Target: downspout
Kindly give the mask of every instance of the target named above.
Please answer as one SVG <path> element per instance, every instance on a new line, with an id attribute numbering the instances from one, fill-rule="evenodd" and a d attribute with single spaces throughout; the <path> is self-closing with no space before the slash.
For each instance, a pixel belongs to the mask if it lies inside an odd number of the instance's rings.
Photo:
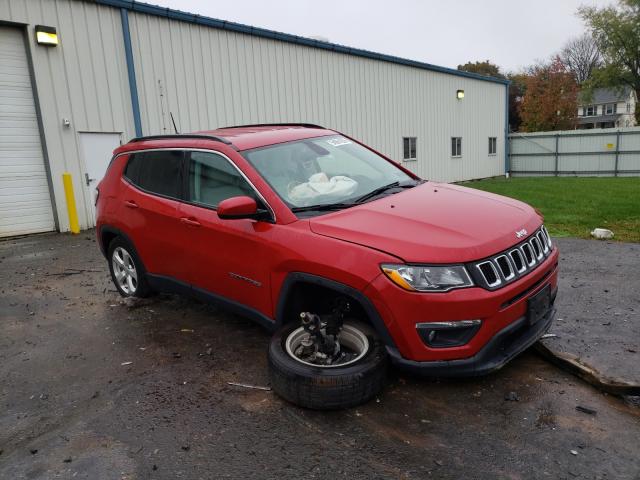
<path id="1" fill-rule="evenodd" d="M 120 8 L 124 43 L 128 75 L 130 92 L 136 137 L 140 137 L 143 135 L 141 121 L 138 95 L 134 61 L 132 49 L 131 39 L 128 16 L 128 10 L 125 8 Z"/>
<path id="2" fill-rule="evenodd" d="M 504 145 L 505 167 L 505 177 L 509 178 L 510 172 L 510 161 L 509 128 L 509 92 L 511 81 L 505 85 L 505 141 Z"/>

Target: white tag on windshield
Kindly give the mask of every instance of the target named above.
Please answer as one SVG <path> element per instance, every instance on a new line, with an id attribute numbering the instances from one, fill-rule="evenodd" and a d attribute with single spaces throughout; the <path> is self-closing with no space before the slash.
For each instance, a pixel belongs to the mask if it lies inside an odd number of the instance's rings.
<path id="1" fill-rule="evenodd" d="M 349 144 L 352 144 L 353 142 L 347 139 L 343 138 L 332 138 L 334 139 L 330 139 L 326 142 L 335 147 L 341 146 Z"/>

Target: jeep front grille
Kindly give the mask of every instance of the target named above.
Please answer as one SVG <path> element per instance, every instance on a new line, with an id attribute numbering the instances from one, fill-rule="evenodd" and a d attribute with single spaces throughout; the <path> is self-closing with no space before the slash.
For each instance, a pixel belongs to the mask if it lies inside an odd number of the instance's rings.
<path id="1" fill-rule="evenodd" d="M 499 253 L 491 257 L 475 263 L 470 270 L 476 283 L 489 290 L 494 290 L 514 281 L 528 274 L 535 269 L 551 254 L 553 248 L 549 234 L 543 226 L 519 244 L 504 252 Z"/>

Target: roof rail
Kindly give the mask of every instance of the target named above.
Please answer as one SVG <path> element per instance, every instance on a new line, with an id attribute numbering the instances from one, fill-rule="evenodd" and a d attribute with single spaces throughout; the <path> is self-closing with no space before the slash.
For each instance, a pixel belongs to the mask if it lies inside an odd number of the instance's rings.
<path id="1" fill-rule="evenodd" d="M 262 124 L 252 124 L 232 126 L 220 127 L 217 129 L 229 129 L 238 128 L 259 127 L 284 126 L 299 127 L 312 128 L 327 129 L 324 127 L 319 125 L 308 123 L 264 123 Z"/>
<path id="2" fill-rule="evenodd" d="M 224 138 L 215 136 L 208 135 L 194 134 L 167 134 L 163 135 L 156 135 L 136 137 L 130 140 L 130 143 L 151 140 L 176 139 L 191 139 L 210 140 L 214 141 L 221 142 L 228 145 L 232 145 L 232 142 Z"/>

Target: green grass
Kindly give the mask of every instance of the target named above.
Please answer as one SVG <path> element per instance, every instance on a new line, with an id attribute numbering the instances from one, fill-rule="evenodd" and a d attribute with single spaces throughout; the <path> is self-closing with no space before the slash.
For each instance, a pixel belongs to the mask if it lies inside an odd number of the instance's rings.
<path id="1" fill-rule="evenodd" d="M 540 210 L 545 218 L 545 224 L 553 236 L 566 236 L 584 238 L 590 238 L 590 231 L 597 227 L 607 228 L 613 231 L 615 235 L 614 240 L 640 243 L 640 178 L 538 177 L 507 178 L 497 178 L 461 183 L 465 186 L 491 192 L 521 200 Z"/>

